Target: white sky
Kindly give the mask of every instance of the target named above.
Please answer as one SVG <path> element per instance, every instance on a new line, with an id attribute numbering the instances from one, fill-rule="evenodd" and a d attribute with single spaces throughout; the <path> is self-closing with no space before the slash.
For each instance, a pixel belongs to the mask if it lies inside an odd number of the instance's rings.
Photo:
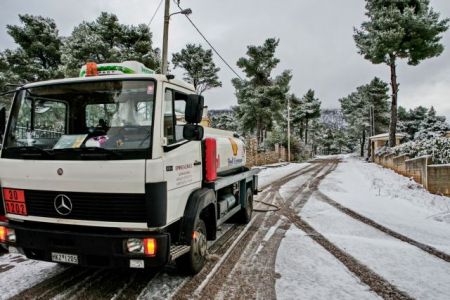
<path id="1" fill-rule="evenodd" d="M 384 65 L 373 65 L 358 54 L 352 36 L 354 26 L 359 26 L 364 18 L 364 0 L 284 0 L 280 1 L 256 0 L 239 1 L 235 0 L 181 0 L 182 7 L 193 9 L 192 19 L 231 65 L 237 69 L 236 64 L 237 59 L 245 54 L 247 44 L 261 44 L 267 37 L 279 37 L 281 42 L 276 53 L 281 61 L 274 75 L 278 74 L 284 69 L 291 69 L 294 75 L 291 86 L 293 92 L 301 96 L 310 88 L 314 89 L 326 109 L 340 106 L 338 99 L 347 95 L 358 86 L 369 82 L 376 75 L 385 81 L 389 81 L 388 67 Z M 69 35 L 74 26 L 85 20 L 94 20 L 103 10 L 118 15 L 120 22 L 128 24 L 148 23 L 160 0 L 2 0 L 0 5 L 0 49 L 15 47 L 13 42 L 6 32 L 6 24 L 18 24 L 18 14 L 29 13 L 54 18 L 62 35 Z M 425 61 L 416 67 L 407 66 L 404 62 L 400 63 L 398 73 L 400 85 L 399 104 L 408 108 L 419 105 L 434 106 L 438 112 L 450 118 L 450 33 L 446 33 L 442 41 L 448 49 L 439 57 Z M 230 81 L 235 75 L 215 56 L 216 64 L 221 67 L 220 78 L 224 86 L 205 93 L 207 105 L 211 108 L 226 108 L 237 103 L 233 88 Z M 179 51 L 187 43 L 200 43 L 208 47 L 182 15 L 172 16 L 170 29 L 169 52 Z M 151 26 L 155 47 L 161 47 L 162 39 L 163 5 Z M 431 5 L 445 17 L 450 16 L 450 0 L 431 0 Z M 176 11 L 173 4 L 172 11 Z M 179 72 L 174 73 L 181 76 Z"/>

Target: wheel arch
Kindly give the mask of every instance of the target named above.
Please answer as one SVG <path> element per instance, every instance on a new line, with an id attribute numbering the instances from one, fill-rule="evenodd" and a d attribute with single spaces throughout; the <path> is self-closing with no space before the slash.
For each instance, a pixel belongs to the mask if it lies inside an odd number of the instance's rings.
<path id="1" fill-rule="evenodd" d="M 193 232 L 196 220 L 201 219 L 204 221 L 207 229 L 207 236 L 208 240 L 213 240 L 216 238 L 217 226 L 217 218 L 216 197 L 215 193 L 212 189 L 202 188 L 193 192 L 190 196 L 186 205 L 181 224 L 180 242 L 188 244 L 191 242 Z"/>

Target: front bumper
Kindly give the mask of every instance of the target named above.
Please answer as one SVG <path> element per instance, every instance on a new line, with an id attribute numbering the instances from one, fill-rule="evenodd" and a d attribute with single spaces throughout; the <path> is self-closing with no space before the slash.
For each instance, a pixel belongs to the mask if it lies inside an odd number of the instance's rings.
<path id="1" fill-rule="evenodd" d="M 170 241 L 170 235 L 165 233 L 134 231 L 106 230 L 101 228 L 89 227 L 80 228 L 54 225 L 54 229 L 47 227 L 39 227 L 38 223 L 25 224 L 9 223 L 8 227 L 15 230 L 16 238 L 16 242 L 10 245 L 15 247 L 25 254 L 28 258 L 37 260 L 52 261 L 51 254 L 53 252 L 76 255 L 78 256 L 79 265 L 83 266 L 109 268 L 130 268 L 130 260 L 142 260 L 146 268 L 160 267 L 168 263 L 169 259 Z M 157 251 L 155 257 L 149 257 L 142 254 L 135 254 L 127 253 L 126 242 L 127 238 L 154 238 L 157 242 Z"/>

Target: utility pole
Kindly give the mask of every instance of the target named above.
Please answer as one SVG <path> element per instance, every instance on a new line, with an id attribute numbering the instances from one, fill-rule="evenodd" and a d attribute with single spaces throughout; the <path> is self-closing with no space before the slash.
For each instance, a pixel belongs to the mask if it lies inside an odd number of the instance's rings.
<path id="1" fill-rule="evenodd" d="M 286 130 L 288 130 L 287 134 L 288 140 L 288 162 L 292 161 L 291 160 L 291 150 L 290 139 L 291 135 L 290 128 L 290 97 L 288 97 L 287 117 L 287 119 L 288 125 L 287 123 L 288 129 Z"/>
<path id="2" fill-rule="evenodd" d="M 161 74 L 165 75 L 166 73 L 167 75 L 168 67 L 168 44 L 169 26 L 170 18 L 172 15 L 179 14 L 188 15 L 192 13 L 192 11 L 190 8 L 181 10 L 172 14 L 170 14 L 170 0 L 165 0 L 164 22 L 163 41 L 162 59 L 161 68 Z"/>
<path id="3" fill-rule="evenodd" d="M 161 74 L 167 74 L 168 62 L 168 34 L 169 30 L 170 12 L 170 0 L 165 0 L 164 24 L 163 35 L 163 44 L 162 59 L 161 70 Z"/>
<path id="4" fill-rule="evenodd" d="M 377 134 L 375 130 L 375 106 L 372 105 L 372 135 L 376 135 Z"/>

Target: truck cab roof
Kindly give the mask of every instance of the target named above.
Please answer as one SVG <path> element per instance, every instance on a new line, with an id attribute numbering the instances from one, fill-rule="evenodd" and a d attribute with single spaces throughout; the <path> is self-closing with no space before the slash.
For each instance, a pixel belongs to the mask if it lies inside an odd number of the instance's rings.
<path id="1" fill-rule="evenodd" d="M 52 80 L 42 81 L 26 84 L 21 88 L 33 88 L 46 85 L 52 85 L 73 83 L 90 82 L 94 81 L 115 80 L 138 79 L 152 79 L 158 81 L 167 82 L 181 87 L 189 90 L 195 93 L 195 89 L 193 85 L 186 82 L 182 80 L 176 79 L 168 79 L 166 75 L 158 74 L 127 74 L 125 75 L 106 75 L 96 76 L 80 77 L 68 78 Z"/>

